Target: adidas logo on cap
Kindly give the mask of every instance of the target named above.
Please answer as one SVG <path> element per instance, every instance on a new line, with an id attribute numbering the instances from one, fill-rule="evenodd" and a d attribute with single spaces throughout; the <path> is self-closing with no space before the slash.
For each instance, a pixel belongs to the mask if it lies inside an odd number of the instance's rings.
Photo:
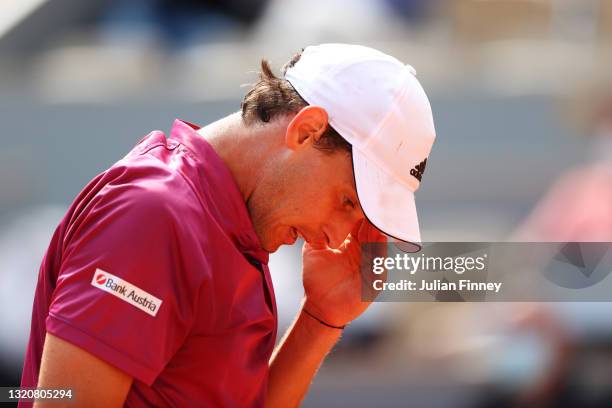
<path id="1" fill-rule="evenodd" d="M 427 159 L 428 158 L 426 158 L 412 169 L 410 170 L 410 174 L 419 180 L 420 183 L 426 167 Z"/>

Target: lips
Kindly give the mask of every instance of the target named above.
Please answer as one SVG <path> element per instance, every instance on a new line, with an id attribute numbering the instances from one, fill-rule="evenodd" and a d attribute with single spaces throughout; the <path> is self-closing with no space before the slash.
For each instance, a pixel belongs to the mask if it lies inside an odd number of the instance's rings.
<path id="1" fill-rule="evenodd" d="M 298 237 L 298 233 L 296 229 L 292 227 L 290 228 L 289 228 L 287 237 L 285 241 L 285 244 L 289 245 L 293 245 L 296 241 Z"/>

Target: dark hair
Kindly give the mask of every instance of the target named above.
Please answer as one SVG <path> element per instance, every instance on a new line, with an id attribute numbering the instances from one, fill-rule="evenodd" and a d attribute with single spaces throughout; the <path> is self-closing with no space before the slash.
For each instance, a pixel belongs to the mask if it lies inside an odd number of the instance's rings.
<path id="1" fill-rule="evenodd" d="M 250 125 L 256 123 L 266 123 L 280 116 L 298 112 L 308 104 L 284 77 L 287 69 L 294 66 L 299 60 L 302 54 L 302 50 L 293 56 L 289 62 L 282 68 L 283 79 L 275 76 L 267 60 L 262 59 L 259 79 L 245 95 L 241 104 L 242 118 L 245 124 Z M 351 145 L 334 129 L 328 124 L 327 129 L 315 145 L 319 149 L 330 152 L 341 150 L 351 153 Z"/>

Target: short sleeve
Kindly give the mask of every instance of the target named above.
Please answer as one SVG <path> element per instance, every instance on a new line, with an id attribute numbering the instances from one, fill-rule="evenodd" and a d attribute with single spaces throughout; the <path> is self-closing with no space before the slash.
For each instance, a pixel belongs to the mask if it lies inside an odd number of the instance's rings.
<path id="1" fill-rule="evenodd" d="M 61 266 L 46 322 L 47 331 L 89 352 L 150 386 L 189 334 L 195 314 L 194 305 L 203 278 L 187 269 L 189 253 L 194 245 L 181 223 L 181 197 L 174 194 L 163 184 L 154 183 L 107 185 L 98 192 L 71 224 L 65 238 Z"/>

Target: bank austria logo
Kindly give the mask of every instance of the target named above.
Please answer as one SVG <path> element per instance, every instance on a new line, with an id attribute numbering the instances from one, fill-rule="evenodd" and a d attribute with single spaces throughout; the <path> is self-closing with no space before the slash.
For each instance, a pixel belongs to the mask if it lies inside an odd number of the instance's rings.
<path id="1" fill-rule="evenodd" d="M 92 277 L 91 285 L 108 293 L 126 302 L 152 316 L 155 317 L 161 306 L 162 300 L 156 297 L 132 284 L 114 275 L 97 268 Z"/>
<path id="2" fill-rule="evenodd" d="M 100 272 L 96 277 L 95 279 L 97 284 L 98 284 L 102 285 L 106 283 L 107 279 L 107 278 L 103 272 Z"/>

